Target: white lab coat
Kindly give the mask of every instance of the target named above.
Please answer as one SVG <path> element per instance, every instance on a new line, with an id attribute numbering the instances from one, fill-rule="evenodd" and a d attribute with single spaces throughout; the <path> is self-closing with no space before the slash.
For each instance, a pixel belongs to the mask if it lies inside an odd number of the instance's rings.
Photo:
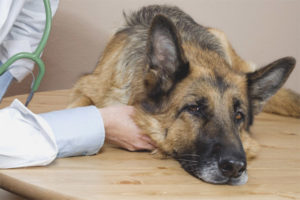
<path id="1" fill-rule="evenodd" d="M 63 157 L 83 155 L 92 155 L 97 153 L 104 143 L 105 133 L 103 121 L 99 110 L 94 106 L 86 107 L 57 111 L 37 115 L 28 110 L 20 101 L 16 100 L 10 106 L 0 110 L 0 168 L 11 168 L 46 165 L 50 163 L 57 157 Z M 0 62 L 5 63 L 7 59 L 19 52 L 33 52 L 38 45 L 42 37 L 44 30 L 46 18 L 44 5 L 42 0 L 0 0 Z M 26 75 L 32 71 L 34 64 L 31 60 L 22 59 L 17 61 L 10 67 L 9 71 L 17 81 L 21 81 Z M 52 12 L 52 16 L 56 12 L 59 0 L 50 0 Z"/>
<path id="2" fill-rule="evenodd" d="M 42 37 L 44 30 L 46 20 L 44 4 L 42 0 L 0 0 L 0 62 L 5 63 L 7 59 L 19 52 L 33 52 L 38 45 Z M 10 67 L 9 71 L 16 80 L 21 81 L 33 70 L 34 65 L 33 61 L 25 59 L 17 61 Z M 50 0 L 51 8 L 53 17 L 57 9 L 59 0 Z"/>

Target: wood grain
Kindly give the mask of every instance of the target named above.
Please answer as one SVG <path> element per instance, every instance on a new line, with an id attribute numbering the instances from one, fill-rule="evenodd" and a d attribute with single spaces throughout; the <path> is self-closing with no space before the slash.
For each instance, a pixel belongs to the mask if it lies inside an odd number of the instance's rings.
<path id="1" fill-rule="evenodd" d="M 249 182 L 242 186 L 214 185 L 205 183 L 191 176 L 184 171 L 177 162 L 171 159 L 163 160 L 156 159 L 147 152 L 129 152 L 106 145 L 98 155 L 93 156 L 58 159 L 47 167 L 36 167 L 7 170 L 0 170 L 0 186 L 4 189 L 21 195 L 31 199 L 84 199 L 88 200 L 105 199 L 128 199 L 132 200 L 137 199 L 220 199 L 261 199 L 300 199 L 300 120 L 262 113 L 258 116 L 252 129 L 252 133 L 262 146 L 258 158 L 248 164 Z M 68 90 L 37 93 L 30 105 L 30 109 L 37 113 L 45 112 L 65 108 L 68 101 Z M 13 97 L 4 99 L 0 107 L 5 107 L 12 101 Z M 24 102 L 26 97 L 22 95 L 18 97 Z"/>

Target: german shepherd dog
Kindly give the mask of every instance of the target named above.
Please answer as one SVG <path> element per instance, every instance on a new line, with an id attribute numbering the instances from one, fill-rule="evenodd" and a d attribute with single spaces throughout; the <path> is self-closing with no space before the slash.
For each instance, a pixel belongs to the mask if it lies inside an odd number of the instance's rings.
<path id="1" fill-rule="evenodd" d="M 126 21 L 126 25 L 116 32 L 108 44 L 96 68 L 93 73 L 82 77 L 73 88 L 73 100 L 69 107 L 85 106 L 92 104 L 101 107 L 117 104 L 123 104 L 134 105 L 136 109 L 135 121 L 144 133 L 150 136 L 156 143 L 159 151 L 178 160 L 184 169 L 194 176 L 210 183 L 239 185 L 247 182 L 247 158 L 254 157 L 258 147 L 257 143 L 250 137 L 249 128 L 253 123 L 254 115 L 259 113 L 264 105 L 284 84 L 295 65 L 295 59 L 291 57 L 285 57 L 257 70 L 238 56 L 232 48 L 224 33 L 216 29 L 204 27 L 196 23 L 192 18 L 177 7 L 153 5 L 145 7 L 129 15 L 124 14 Z M 272 98 L 266 111 L 297 117 L 300 117 L 300 96 L 290 91 L 282 89 Z"/>

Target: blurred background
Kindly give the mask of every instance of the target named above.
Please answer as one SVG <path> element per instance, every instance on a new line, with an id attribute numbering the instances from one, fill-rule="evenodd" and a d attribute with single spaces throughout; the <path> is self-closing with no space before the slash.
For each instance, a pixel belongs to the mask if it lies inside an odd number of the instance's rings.
<path id="1" fill-rule="evenodd" d="M 102 52 L 109 39 L 118 28 L 124 24 L 123 11 L 129 13 L 143 6 L 151 4 L 169 4 L 178 6 L 193 17 L 197 22 L 203 25 L 220 29 L 224 31 L 239 55 L 246 60 L 254 62 L 259 66 L 265 65 L 281 57 L 288 56 L 294 56 L 300 63 L 300 1 L 298 0 L 84 0 L 61 0 L 58 10 L 53 20 L 53 26 L 48 43 L 44 52 L 43 56 L 46 66 L 46 74 L 38 91 L 64 89 L 71 88 L 78 78 L 82 75 L 93 71 Z M 32 77 L 28 76 L 23 82 L 13 84 L 8 91 L 7 96 L 28 93 Z M 298 63 L 295 69 L 285 86 L 300 92 L 300 67 Z"/>

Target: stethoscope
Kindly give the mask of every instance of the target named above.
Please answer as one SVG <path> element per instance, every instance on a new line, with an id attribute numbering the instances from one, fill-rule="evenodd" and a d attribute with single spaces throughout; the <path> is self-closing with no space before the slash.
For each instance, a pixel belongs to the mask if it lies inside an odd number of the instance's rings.
<path id="1" fill-rule="evenodd" d="M 51 28 L 52 18 L 51 9 L 49 0 L 43 0 L 45 8 L 46 18 L 46 22 L 44 32 L 41 40 L 38 46 L 34 52 L 32 53 L 25 52 L 21 52 L 13 56 L 7 60 L 4 64 L 0 66 L 0 76 L 4 74 L 7 70 L 9 66 L 13 64 L 17 60 L 25 58 L 26 59 L 30 59 L 36 63 L 38 65 L 39 69 L 37 77 L 34 81 L 31 87 L 31 90 L 28 96 L 26 101 L 25 106 L 28 106 L 29 103 L 33 97 L 34 93 L 35 92 L 36 92 L 40 85 L 40 83 L 45 73 L 45 65 L 43 61 L 42 61 L 40 57 L 43 50 L 47 42 L 50 32 Z M 0 102 L 2 98 L 3 97 L 0 97 Z"/>

